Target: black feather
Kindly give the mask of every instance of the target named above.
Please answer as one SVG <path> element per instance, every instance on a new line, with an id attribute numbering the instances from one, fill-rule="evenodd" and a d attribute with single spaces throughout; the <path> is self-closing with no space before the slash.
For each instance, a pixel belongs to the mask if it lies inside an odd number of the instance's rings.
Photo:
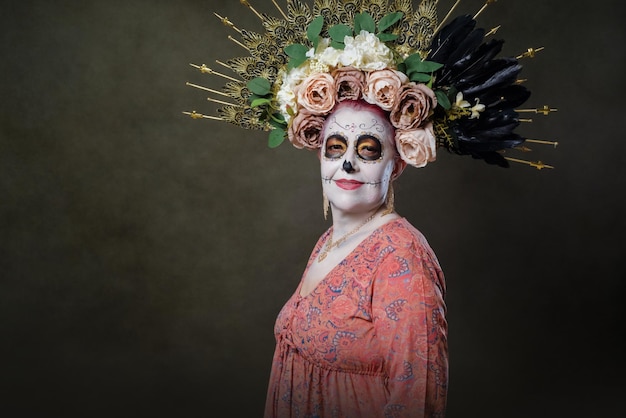
<path id="1" fill-rule="evenodd" d="M 508 59 L 492 60 L 483 73 L 475 75 L 478 77 L 472 83 L 464 82 L 456 87 L 462 91 L 464 95 L 477 95 L 489 89 L 496 87 L 513 84 L 516 80 L 518 75 L 523 67 L 514 59 Z"/>
<path id="2" fill-rule="evenodd" d="M 469 33 L 459 44 L 455 49 L 449 56 L 445 64 L 450 66 L 454 66 L 454 64 L 472 54 L 481 44 L 483 40 L 485 32 L 483 28 L 476 28 Z"/>
<path id="3" fill-rule="evenodd" d="M 454 62 L 450 68 L 450 84 L 456 84 L 457 80 L 464 78 L 470 78 L 474 74 L 479 74 L 484 71 L 485 67 L 501 50 L 504 41 L 494 40 L 489 41 L 489 42 L 482 44 L 475 50 L 458 61 Z"/>
<path id="4" fill-rule="evenodd" d="M 473 95 L 466 98 L 468 101 L 472 102 L 474 98 L 479 98 L 480 103 L 484 104 L 489 111 L 500 110 L 508 108 L 515 108 L 527 101 L 530 96 L 530 92 L 525 86 L 514 84 L 495 89 L 490 89 L 479 95 Z"/>
<path id="5" fill-rule="evenodd" d="M 470 15 L 462 15 L 457 17 L 443 28 L 435 35 L 431 44 L 431 51 L 427 59 L 436 62 L 443 64 L 447 62 L 451 54 L 456 50 L 458 46 L 474 28 L 476 23 Z"/>
<path id="6" fill-rule="evenodd" d="M 491 40 L 484 42 L 484 29 L 475 27 L 475 22 L 471 16 L 465 15 L 455 19 L 434 36 L 428 60 L 442 63 L 443 67 L 435 73 L 434 88 L 442 89 L 452 95 L 456 91 L 462 92 L 464 99 L 473 105 L 477 102 L 486 106 L 476 119 L 467 115 L 450 123 L 446 129 L 451 142 L 445 141 L 445 147 L 451 152 L 483 160 L 489 164 L 508 167 L 508 162 L 499 151 L 515 147 L 524 142 L 523 138 L 513 131 L 519 126 L 519 116 L 515 109 L 529 98 L 530 92 L 524 87 L 515 83 L 522 67 L 515 57 L 495 58 L 502 51 L 503 40 Z"/>

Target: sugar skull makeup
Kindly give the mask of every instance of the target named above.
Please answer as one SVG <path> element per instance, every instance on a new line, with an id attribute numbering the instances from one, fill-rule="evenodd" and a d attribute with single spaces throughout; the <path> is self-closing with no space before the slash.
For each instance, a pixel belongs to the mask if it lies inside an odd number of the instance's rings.
<path id="1" fill-rule="evenodd" d="M 323 141 L 321 152 L 321 173 L 323 188 L 330 203 L 337 209 L 348 212 L 371 211 L 382 205 L 385 200 L 397 157 L 394 141 L 394 131 L 386 116 L 370 107 L 358 105 L 353 102 L 343 102 L 328 117 L 322 131 Z"/>

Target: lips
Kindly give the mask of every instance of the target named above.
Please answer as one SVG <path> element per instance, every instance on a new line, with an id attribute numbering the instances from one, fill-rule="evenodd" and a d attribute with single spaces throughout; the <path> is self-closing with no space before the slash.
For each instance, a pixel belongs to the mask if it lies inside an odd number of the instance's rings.
<path id="1" fill-rule="evenodd" d="M 338 179 L 340 180 L 335 180 L 336 185 L 341 188 L 345 190 L 353 190 L 357 189 L 363 185 L 365 183 L 358 181 L 354 180 L 342 179 Z"/>

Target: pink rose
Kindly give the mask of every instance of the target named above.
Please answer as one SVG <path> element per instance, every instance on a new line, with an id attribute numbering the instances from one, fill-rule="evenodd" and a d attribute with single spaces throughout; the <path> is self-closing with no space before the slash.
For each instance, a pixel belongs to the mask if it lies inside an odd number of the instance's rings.
<path id="1" fill-rule="evenodd" d="M 411 130 L 396 130 L 395 138 L 396 146 L 401 157 L 404 161 L 413 166 L 420 168 L 426 166 L 427 163 L 435 161 L 436 157 L 436 149 L 437 145 L 435 136 L 433 132 L 433 124 L 429 122 L 424 127 Z"/>
<path id="2" fill-rule="evenodd" d="M 391 110 L 395 103 L 398 91 L 404 83 L 408 82 L 407 76 L 401 72 L 389 69 L 385 69 L 370 72 L 367 78 L 364 99 L 369 103 L 374 104 L 387 111 Z"/>
<path id="3" fill-rule="evenodd" d="M 299 105 L 303 107 L 312 113 L 319 115 L 329 113 L 336 103 L 335 80 L 329 73 L 316 73 L 306 78 L 297 88 L 297 98 Z"/>
<path id="4" fill-rule="evenodd" d="M 292 120 L 288 130 L 288 137 L 293 146 L 299 149 L 305 148 L 313 150 L 318 148 L 322 145 L 321 133 L 325 119 L 323 116 L 313 114 L 305 109 L 301 109 L 298 113 Z"/>
<path id="5" fill-rule="evenodd" d="M 399 90 L 397 100 L 390 114 L 390 121 L 396 128 L 406 130 L 418 128 L 431 114 L 431 110 L 437 105 L 437 100 L 433 91 L 425 85 L 412 82 L 404 86 Z"/>
<path id="6" fill-rule="evenodd" d="M 352 100 L 360 99 L 365 86 L 365 74 L 361 71 L 353 67 L 342 67 L 333 71 L 332 74 L 335 80 L 335 89 L 337 93 L 337 100 L 342 101 L 347 99 Z"/>

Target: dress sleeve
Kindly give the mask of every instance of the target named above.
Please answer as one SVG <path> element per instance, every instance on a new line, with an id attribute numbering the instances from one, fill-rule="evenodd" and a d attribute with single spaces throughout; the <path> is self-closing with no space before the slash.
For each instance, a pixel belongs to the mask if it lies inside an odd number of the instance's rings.
<path id="1" fill-rule="evenodd" d="M 372 311 L 379 348 L 385 360 L 385 371 L 387 375 L 388 401 L 385 407 L 384 417 L 441 417 L 445 416 L 448 373 L 447 330 L 444 299 L 445 289 L 444 277 L 434 255 L 428 250 L 417 248 L 398 249 L 387 254 L 377 270 L 372 296 Z"/>

